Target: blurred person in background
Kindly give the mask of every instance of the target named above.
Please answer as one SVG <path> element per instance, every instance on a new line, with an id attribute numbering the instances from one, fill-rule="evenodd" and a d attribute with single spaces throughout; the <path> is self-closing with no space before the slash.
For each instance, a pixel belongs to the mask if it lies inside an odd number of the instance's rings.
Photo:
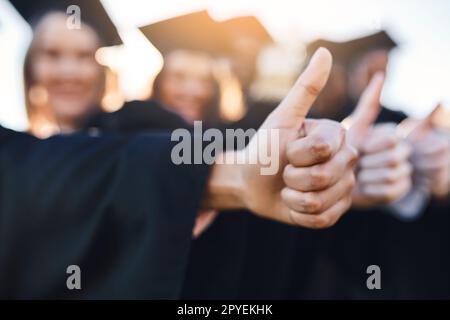
<path id="1" fill-rule="evenodd" d="M 195 121 L 204 121 L 204 125 L 215 126 L 220 126 L 219 106 L 220 90 L 214 74 L 215 59 L 224 51 L 223 47 L 225 43 L 219 33 L 218 26 L 210 17 L 206 11 L 199 11 L 160 21 L 140 28 L 145 37 L 160 51 L 164 59 L 163 67 L 154 80 L 150 99 L 143 101 L 133 101 L 127 102 L 118 111 L 108 114 L 102 114 L 94 118 L 88 123 L 87 127 L 96 127 L 104 131 L 135 132 L 146 130 L 153 130 L 185 128 L 191 127 Z"/>
<path id="2" fill-rule="evenodd" d="M 218 111 L 220 94 L 217 81 L 214 76 L 214 68 L 215 58 L 223 52 L 224 43 L 220 36 L 218 27 L 206 11 L 200 11 L 176 17 L 139 28 L 147 38 L 162 54 L 164 58 L 164 65 L 153 82 L 152 98 L 183 117 L 189 123 L 201 120 L 211 123 L 217 122 L 219 116 Z"/>
<path id="3" fill-rule="evenodd" d="M 450 151 L 445 139 L 429 127 L 426 131 L 422 130 L 422 134 L 416 134 L 410 135 L 411 144 L 414 148 L 411 160 L 414 166 L 414 171 L 416 186 L 421 181 L 426 180 L 425 176 L 432 179 L 428 186 L 432 196 L 439 197 L 445 197 L 449 191 L 450 174 L 446 162 L 450 162 Z M 378 33 L 348 42 L 346 45 L 352 52 L 354 59 L 349 67 L 349 92 L 350 98 L 356 102 L 372 75 L 376 72 L 380 71 L 387 72 L 390 51 L 397 46 L 396 42 L 385 32 L 382 31 Z M 386 108 L 382 120 L 392 121 L 398 123 L 406 119 L 406 115 L 399 112 L 392 112 L 391 109 Z M 424 144 L 432 146 L 436 149 L 430 152 L 429 148 L 423 148 Z M 423 168 L 428 166 L 429 170 Z M 422 164 L 425 161 L 426 165 Z"/>
<path id="4" fill-rule="evenodd" d="M 387 206 L 361 211 L 367 202 L 362 200 L 368 196 L 389 192 L 394 192 L 394 188 L 384 189 L 380 185 L 372 187 L 369 194 L 363 195 L 369 191 L 366 184 L 372 180 L 374 184 L 384 178 L 386 182 L 396 175 L 380 172 L 381 158 L 365 169 L 379 174 L 366 174 L 364 169 L 371 161 L 365 161 L 364 158 L 376 158 L 366 154 L 368 150 L 362 150 L 359 172 L 357 182 L 364 175 L 365 185 L 355 187 L 359 200 L 354 198 L 354 211 L 331 232 L 331 238 L 326 246 L 334 257 L 331 261 L 326 260 L 321 264 L 334 265 L 335 269 L 328 267 L 329 274 L 334 272 L 334 286 L 332 280 L 326 287 L 333 298 L 390 298 L 447 297 L 449 292 L 441 288 L 448 286 L 449 281 L 440 282 L 432 279 L 438 274 L 441 279 L 447 279 L 442 268 L 424 271 L 424 266 L 437 266 L 424 261 L 438 258 L 436 252 L 430 255 L 430 248 L 436 248 L 437 244 L 431 243 L 446 243 L 446 232 L 437 232 L 443 226 L 435 212 L 425 219 L 434 219 L 435 231 L 428 229 L 422 218 L 411 224 L 402 223 L 403 220 L 417 219 L 427 206 L 428 202 L 427 192 L 436 196 L 448 194 L 448 144 L 430 127 L 428 118 L 422 121 L 417 130 L 406 139 L 395 126 L 408 118 L 405 114 L 383 107 L 378 118 L 378 139 L 384 135 L 386 143 L 394 140 L 411 146 L 412 156 L 407 158 L 413 170 L 413 185 L 407 194 Z M 347 100 L 345 105 L 340 104 L 337 112 L 326 109 L 319 116 L 334 115 L 333 119 L 342 120 L 351 112 L 364 87 L 375 73 L 387 71 L 389 52 L 398 45 L 386 32 L 382 31 L 375 34 L 342 43 L 329 42 L 329 48 L 335 53 L 335 62 L 344 67 L 346 75 L 341 74 L 341 81 L 346 81 L 348 92 L 341 91 L 324 90 L 324 96 L 328 93 L 337 94 L 337 101 Z M 360 269 L 376 262 L 385 272 L 383 292 L 368 291 L 356 275 Z M 418 177 L 425 175 L 434 180 L 435 191 L 430 190 L 423 192 Z M 414 249 L 423 247 L 427 241 L 429 248 L 423 251 Z M 318 104 L 322 99 L 329 101 L 333 98 L 318 98 Z M 421 166 L 413 159 L 421 159 Z M 350 238 L 349 234 L 350 230 L 355 230 Z M 425 140 L 428 147 L 422 147 Z M 363 205 L 358 210 L 358 202 Z M 417 246 L 410 244 L 418 241 Z M 323 297 L 324 291 L 317 296 Z M 430 239 L 425 242 L 419 239 Z M 420 168 L 428 167 L 428 171 Z"/>
<path id="5" fill-rule="evenodd" d="M 220 118 L 219 105 L 220 92 L 218 82 L 214 75 L 214 65 L 216 59 L 222 57 L 227 53 L 228 39 L 218 23 L 212 19 L 206 11 L 199 11 L 159 22 L 140 28 L 148 40 L 163 54 L 165 64 L 153 82 L 152 98 L 180 116 L 191 125 L 196 121 L 203 121 L 203 126 L 222 129 L 230 127 Z M 212 212 L 206 212 L 201 214 L 197 220 L 199 225 L 204 226 L 194 234 L 197 238 L 192 245 L 186 277 L 182 293 L 183 298 L 214 298 L 237 297 L 238 282 L 242 267 L 243 251 L 245 244 L 245 223 L 247 219 L 247 214 L 242 212 L 235 212 L 231 215 Z"/>
<path id="6" fill-rule="evenodd" d="M 47 136 L 58 132 L 63 133 L 71 133 L 82 129 L 85 123 L 92 115 L 101 112 L 101 105 L 105 90 L 106 74 L 106 68 L 98 63 L 95 56 L 98 49 L 103 46 L 110 46 L 122 44 L 116 29 L 99 1 L 41 1 L 32 6 L 25 1 L 16 0 L 11 2 L 25 19 L 31 24 L 33 31 L 33 37 L 25 59 L 24 66 L 25 97 L 31 132 L 39 136 Z M 80 27 L 71 28 L 67 26 L 68 17 L 67 8 L 71 5 L 79 6 L 82 17 Z"/>

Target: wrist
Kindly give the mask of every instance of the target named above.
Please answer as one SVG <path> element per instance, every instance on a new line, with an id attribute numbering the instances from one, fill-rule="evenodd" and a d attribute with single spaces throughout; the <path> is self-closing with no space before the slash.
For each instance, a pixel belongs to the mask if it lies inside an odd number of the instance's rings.
<path id="1" fill-rule="evenodd" d="M 216 161 L 212 167 L 209 179 L 208 180 L 206 192 L 202 207 L 205 209 L 217 209 L 221 210 L 242 209 L 246 208 L 244 190 L 245 192 L 244 179 L 242 174 L 244 165 L 235 163 L 238 161 L 228 161 L 233 163 L 227 163 L 226 159 L 237 156 L 237 152 L 229 151 L 220 154 L 216 157 Z"/>

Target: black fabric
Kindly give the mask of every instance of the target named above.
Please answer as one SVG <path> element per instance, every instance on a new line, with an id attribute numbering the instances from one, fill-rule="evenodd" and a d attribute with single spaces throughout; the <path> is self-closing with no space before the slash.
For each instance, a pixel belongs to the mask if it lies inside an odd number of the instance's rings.
<path id="1" fill-rule="evenodd" d="M 244 211 L 232 212 L 220 213 L 216 220 L 198 239 L 194 240 L 191 250 L 186 278 L 182 293 L 182 299 L 237 299 L 240 295 L 240 287 L 242 271 L 248 258 L 247 253 L 247 243 L 248 239 L 247 235 L 248 221 L 251 217 L 251 213 Z"/>
<path id="2" fill-rule="evenodd" d="M 163 107 L 153 100 L 140 101 L 136 100 L 134 101 L 126 102 L 120 110 L 110 113 L 99 113 L 87 121 L 84 128 L 96 128 L 103 132 L 136 133 L 147 131 L 153 131 L 168 130 L 180 128 L 190 128 L 190 125 L 179 116 Z"/>
<path id="3" fill-rule="evenodd" d="M 197 213 L 208 171 L 207 166 L 175 166 L 170 160 L 171 143 L 168 134 L 158 134 L 124 137 L 111 135 L 97 138 L 81 134 L 73 136 L 58 136 L 44 140 L 0 128 L 0 297 L 5 298 L 178 298 L 184 278 L 194 220 Z M 70 265 L 79 265 L 82 272 L 82 290 L 69 291 L 66 287 L 66 268 Z"/>

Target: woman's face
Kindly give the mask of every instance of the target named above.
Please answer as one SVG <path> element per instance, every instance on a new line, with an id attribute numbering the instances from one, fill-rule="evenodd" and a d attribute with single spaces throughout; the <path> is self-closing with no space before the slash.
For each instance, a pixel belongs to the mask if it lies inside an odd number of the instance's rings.
<path id="1" fill-rule="evenodd" d="M 59 13 L 53 13 L 46 16 L 36 27 L 31 59 L 32 84 L 45 89 L 47 97 L 47 104 L 58 124 L 70 127 L 75 125 L 94 110 L 98 105 L 102 96 L 104 87 L 104 69 L 95 61 L 95 53 L 99 46 L 99 38 L 93 29 L 86 25 L 82 25 L 81 29 L 75 30 L 68 29 L 66 25 L 66 15 Z"/>
<path id="2" fill-rule="evenodd" d="M 186 121 L 191 122 L 198 120 L 202 120 L 208 110 L 215 95 L 215 88 L 212 73 L 212 59 L 208 56 L 204 54 L 182 50 L 178 50 L 166 55 L 165 64 L 160 78 L 158 97 L 161 103 L 183 117 Z"/>

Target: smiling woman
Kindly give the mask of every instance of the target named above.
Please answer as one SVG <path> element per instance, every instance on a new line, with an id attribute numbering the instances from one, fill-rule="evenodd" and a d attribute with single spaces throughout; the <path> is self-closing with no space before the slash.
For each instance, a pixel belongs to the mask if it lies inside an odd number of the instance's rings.
<path id="1" fill-rule="evenodd" d="M 56 132 L 69 133 L 78 130 L 92 114 L 99 112 L 105 89 L 106 69 L 96 61 L 96 52 L 101 46 L 120 44 L 117 40 L 118 36 L 116 31 L 99 1 L 71 1 L 79 8 L 81 15 L 81 23 L 74 28 L 69 28 L 67 23 L 73 20 L 73 14 L 68 15 L 65 9 L 65 2 L 47 1 L 33 9 L 23 5 L 22 1 L 18 0 L 13 3 L 26 20 L 32 24 L 34 35 L 26 56 L 24 66 L 24 80 L 26 106 L 30 124 L 30 131 L 37 136 L 47 136 Z"/>
<path id="2" fill-rule="evenodd" d="M 105 74 L 104 69 L 95 61 L 95 53 L 99 46 L 99 39 L 95 31 L 87 25 L 76 31 L 65 28 L 67 17 L 62 13 L 49 13 L 39 22 L 35 30 L 35 35 L 26 59 L 24 70 L 27 107 L 32 132 L 38 135 L 43 134 L 40 131 L 45 123 L 57 125 L 61 132 L 70 132 L 76 129 L 87 115 L 91 114 L 97 110 L 104 92 Z"/>

